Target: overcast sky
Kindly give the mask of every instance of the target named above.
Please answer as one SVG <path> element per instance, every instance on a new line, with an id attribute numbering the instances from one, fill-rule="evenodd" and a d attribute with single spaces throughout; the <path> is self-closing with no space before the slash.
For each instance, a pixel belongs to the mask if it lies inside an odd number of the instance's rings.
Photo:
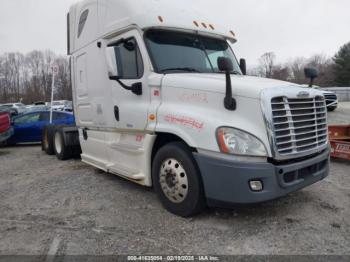
<path id="1" fill-rule="evenodd" d="M 344 0 L 205 0 L 188 0 L 198 3 L 209 15 L 209 20 L 219 16 L 223 21 L 232 24 L 238 38 L 235 50 L 237 57 L 246 57 L 249 64 L 257 64 L 257 60 L 263 53 L 271 51 L 276 53 L 278 61 L 285 62 L 290 58 L 298 56 L 310 56 L 317 53 L 325 53 L 331 57 L 343 44 L 350 41 L 350 0 Z M 78 0 L 0 0 L 0 53 L 16 51 L 27 52 L 36 49 L 50 49 L 59 54 L 66 54 L 66 14 L 71 4 Z"/>

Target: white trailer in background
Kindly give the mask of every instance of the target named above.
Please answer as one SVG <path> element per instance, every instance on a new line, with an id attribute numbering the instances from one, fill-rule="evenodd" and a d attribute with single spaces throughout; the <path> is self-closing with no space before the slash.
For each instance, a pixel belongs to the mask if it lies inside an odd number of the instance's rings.
<path id="1" fill-rule="evenodd" d="M 200 14 L 190 1 L 138 0 L 84 0 L 72 6 L 68 16 L 68 46 L 71 63 L 76 128 L 70 127 L 68 136 L 65 128 L 51 129 L 49 139 L 58 153 L 70 146 L 78 132 L 82 152 L 81 157 L 84 162 L 142 185 L 154 188 L 163 204 L 169 211 L 182 216 L 189 216 L 200 212 L 206 205 L 215 206 L 237 203 L 241 204 L 262 202 L 277 198 L 310 185 L 325 178 L 329 171 L 329 151 L 325 101 L 321 92 L 301 87 L 291 83 L 245 76 L 245 60 L 238 62 L 231 47 L 236 41 L 234 26 L 207 19 Z"/>

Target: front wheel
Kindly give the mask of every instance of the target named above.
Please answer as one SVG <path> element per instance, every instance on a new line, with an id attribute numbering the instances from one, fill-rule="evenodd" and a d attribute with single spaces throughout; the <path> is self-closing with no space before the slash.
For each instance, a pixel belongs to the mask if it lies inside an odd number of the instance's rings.
<path id="1" fill-rule="evenodd" d="M 172 213 L 184 217 L 189 217 L 200 213 L 205 207 L 205 201 L 204 192 L 199 170 L 190 150 L 184 143 L 176 142 L 164 146 L 156 153 L 153 163 L 152 174 L 155 190 L 160 200 L 165 208 Z"/>

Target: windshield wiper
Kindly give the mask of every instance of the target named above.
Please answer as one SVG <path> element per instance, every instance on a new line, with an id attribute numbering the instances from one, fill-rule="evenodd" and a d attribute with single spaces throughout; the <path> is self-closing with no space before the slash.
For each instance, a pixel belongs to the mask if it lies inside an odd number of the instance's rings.
<path id="1" fill-rule="evenodd" d="M 177 68 L 170 68 L 164 69 L 159 72 L 164 73 L 171 71 L 179 71 L 192 72 L 196 72 L 201 73 L 200 71 L 194 68 L 186 67 L 182 67 Z"/>

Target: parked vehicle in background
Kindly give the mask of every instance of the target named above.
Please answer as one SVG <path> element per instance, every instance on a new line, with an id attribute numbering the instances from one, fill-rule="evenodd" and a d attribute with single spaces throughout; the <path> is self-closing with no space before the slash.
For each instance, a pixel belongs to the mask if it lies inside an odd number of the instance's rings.
<path id="1" fill-rule="evenodd" d="M 17 109 L 10 106 L 6 106 L 0 105 L 0 112 L 5 112 L 9 114 L 11 118 L 12 117 L 16 116 L 18 115 L 18 111 Z"/>
<path id="2" fill-rule="evenodd" d="M 33 105 L 38 105 L 36 106 L 42 105 L 46 105 L 46 102 L 40 101 L 33 103 Z"/>
<path id="3" fill-rule="evenodd" d="M 17 117 L 12 120 L 12 125 L 14 132 L 13 136 L 7 141 L 8 144 L 12 144 L 34 142 L 41 142 L 42 138 L 42 132 L 44 127 L 49 124 L 50 116 L 50 111 L 40 111 L 38 112 L 26 113 Z M 53 125 L 74 125 L 75 121 L 73 114 L 65 112 L 58 112 L 54 111 L 53 114 Z"/>
<path id="4" fill-rule="evenodd" d="M 307 86 L 310 88 L 316 89 L 320 91 L 324 95 L 326 103 L 327 109 L 329 111 L 334 111 L 338 106 L 338 98 L 336 94 L 334 92 L 323 90 L 320 87 L 313 84 L 314 80 L 314 79 L 318 77 L 318 73 L 316 69 L 312 68 L 306 68 L 304 69 L 306 78 L 310 78 L 310 84 Z M 306 86 L 308 85 L 303 85 Z"/>
<path id="5" fill-rule="evenodd" d="M 333 111 L 337 109 L 338 105 L 338 98 L 336 94 L 336 93 L 330 91 L 326 91 L 319 88 L 318 88 L 323 94 L 325 96 L 326 102 L 327 107 L 328 111 Z"/>
<path id="6" fill-rule="evenodd" d="M 58 111 L 65 111 L 70 112 L 74 111 L 72 109 L 72 102 L 67 100 L 62 100 L 60 101 L 53 101 L 52 106 L 53 110 Z"/>
<path id="7" fill-rule="evenodd" d="M 26 106 L 22 103 L 6 103 L 8 104 L 4 104 L 0 105 L 0 109 L 3 108 L 13 108 L 17 110 L 18 114 L 21 114 L 25 112 L 26 110 Z"/>
<path id="8" fill-rule="evenodd" d="M 26 109 L 25 113 L 29 113 L 33 112 L 44 111 L 50 110 L 50 107 L 49 107 L 45 105 L 33 105 L 31 106 L 27 106 Z"/>
<path id="9" fill-rule="evenodd" d="M 6 112 L 0 112 L 0 143 L 1 143 L 7 140 L 13 133 L 13 129 L 11 128 L 10 119 L 10 115 Z"/>

